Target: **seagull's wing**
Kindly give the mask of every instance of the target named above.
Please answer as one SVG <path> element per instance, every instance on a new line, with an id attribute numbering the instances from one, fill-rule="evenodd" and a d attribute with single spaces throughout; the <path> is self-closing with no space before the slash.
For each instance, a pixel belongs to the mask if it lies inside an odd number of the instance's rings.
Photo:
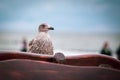
<path id="1" fill-rule="evenodd" d="M 29 46 L 31 46 L 33 43 L 34 39 L 33 39 L 29 42 Z"/>

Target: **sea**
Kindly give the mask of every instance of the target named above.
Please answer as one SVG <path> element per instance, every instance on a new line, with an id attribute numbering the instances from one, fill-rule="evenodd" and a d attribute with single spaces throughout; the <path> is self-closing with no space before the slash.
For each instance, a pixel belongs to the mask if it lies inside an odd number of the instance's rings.
<path id="1" fill-rule="evenodd" d="M 116 52 L 115 54 L 116 50 L 120 44 L 120 34 L 107 34 L 103 33 L 99 34 L 98 33 L 94 34 L 90 34 L 89 32 L 89 34 L 79 33 L 67 33 L 59 32 L 57 33 L 50 33 L 51 39 L 53 43 L 54 49 L 54 53 L 61 52 L 67 56 L 76 55 L 93 54 L 100 54 L 100 52 L 103 46 L 104 42 L 106 42 L 106 40 L 109 44 L 110 49 L 111 47 L 112 53 L 112 55 L 115 59 L 117 55 L 116 56 Z M 27 41 L 28 44 L 29 42 L 29 41 L 35 37 L 38 33 L 9 33 L 5 32 L 7 33 L 0 33 L 0 51 L 20 51 L 22 47 L 22 40 L 24 37 Z"/>

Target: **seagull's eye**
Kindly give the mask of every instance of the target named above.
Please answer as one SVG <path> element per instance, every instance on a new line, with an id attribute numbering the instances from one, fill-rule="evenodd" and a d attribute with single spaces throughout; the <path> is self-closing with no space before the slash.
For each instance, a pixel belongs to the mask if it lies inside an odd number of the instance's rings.
<path id="1" fill-rule="evenodd" d="M 45 25 L 41 25 L 43 29 L 44 28 L 47 27 Z"/>

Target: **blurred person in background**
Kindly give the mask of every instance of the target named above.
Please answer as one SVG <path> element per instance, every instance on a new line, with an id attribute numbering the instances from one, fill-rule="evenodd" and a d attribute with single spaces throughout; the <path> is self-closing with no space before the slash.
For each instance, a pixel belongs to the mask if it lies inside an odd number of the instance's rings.
<path id="1" fill-rule="evenodd" d="M 109 43 L 106 41 L 103 46 L 102 51 L 101 49 L 100 54 L 109 55 L 107 56 L 112 56 L 112 51 L 109 46 Z"/>
<path id="2" fill-rule="evenodd" d="M 118 58 L 120 61 L 120 43 L 116 51 L 117 56 L 117 60 Z"/>
<path id="3" fill-rule="evenodd" d="M 27 52 L 27 42 L 26 38 L 23 38 L 22 41 L 22 47 L 21 51 L 23 52 Z"/>

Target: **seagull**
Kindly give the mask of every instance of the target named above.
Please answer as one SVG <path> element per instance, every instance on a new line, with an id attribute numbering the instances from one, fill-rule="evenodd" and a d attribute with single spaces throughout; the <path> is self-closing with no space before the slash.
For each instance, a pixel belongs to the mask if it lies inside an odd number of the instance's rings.
<path id="1" fill-rule="evenodd" d="M 40 24 L 38 29 L 39 33 L 36 37 L 29 42 L 28 48 L 28 52 L 34 53 L 43 54 L 53 55 L 54 51 L 53 53 L 53 47 L 52 42 L 48 33 L 50 29 L 51 30 L 55 30 L 54 29 L 53 27 L 48 27 L 50 26 L 46 23 L 41 23 L 43 24 Z"/>

